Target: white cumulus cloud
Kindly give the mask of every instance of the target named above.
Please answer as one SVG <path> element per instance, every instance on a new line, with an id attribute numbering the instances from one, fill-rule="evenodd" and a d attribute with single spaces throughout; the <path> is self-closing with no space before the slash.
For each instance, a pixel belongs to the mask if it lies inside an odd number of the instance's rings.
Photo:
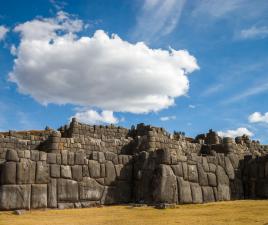
<path id="1" fill-rule="evenodd" d="M 224 132 L 223 131 L 219 131 L 217 132 L 219 136 L 224 137 L 230 137 L 234 138 L 238 136 L 246 135 L 250 137 L 254 135 L 253 133 L 246 128 L 242 127 L 239 127 L 241 128 L 237 128 L 236 130 L 228 130 Z"/>
<path id="2" fill-rule="evenodd" d="M 160 120 L 163 121 L 175 120 L 176 118 L 176 116 L 163 116 L 165 117 L 160 117 Z"/>
<path id="3" fill-rule="evenodd" d="M 6 35 L 9 30 L 8 28 L 2 25 L 0 25 L 0 41 L 4 39 Z"/>
<path id="4" fill-rule="evenodd" d="M 163 109 L 173 105 L 177 97 L 185 95 L 189 88 L 189 81 L 187 75 L 199 68 L 196 59 L 186 50 L 171 50 L 152 49 L 142 42 L 132 44 L 115 35 L 110 36 L 101 30 L 96 31 L 92 37 L 86 36 L 79 36 L 78 32 L 83 29 L 83 22 L 64 12 L 59 12 L 55 18 L 36 19 L 18 25 L 14 30 L 20 34 L 20 42 L 16 49 L 16 57 L 13 68 L 9 75 L 9 80 L 17 84 L 19 92 L 29 95 L 42 104 L 65 104 L 69 103 L 77 106 L 92 107 L 102 110 L 118 112 L 146 113 Z"/>
<path id="5" fill-rule="evenodd" d="M 99 113 L 97 111 L 93 110 L 89 110 L 82 112 L 78 112 L 73 116 L 78 119 L 78 121 L 89 124 L 100 124 L 105 123 L 110 124 L 114 124 L 118 123 L 118 119 L 114 116 L 112 111 L 107 111 L 105 110 Z"/>
<path id="6" fill-rule="evenodd" d="M 268 112 L 264 113 L 263 115 L 259 112 L 255 112 L 251 114 L 248 118 L 249 122 L 252 123 L 268 123 Z"/>

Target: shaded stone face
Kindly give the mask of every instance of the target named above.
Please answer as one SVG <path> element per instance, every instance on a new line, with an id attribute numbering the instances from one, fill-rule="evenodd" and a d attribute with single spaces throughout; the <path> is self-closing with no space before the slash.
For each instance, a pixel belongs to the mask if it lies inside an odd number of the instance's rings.
<path id="1" fill-rule="evenodd" d="M 86 200 L 95 201 L 100 200 L 103 194 L 104 189 L 105 188 L 93 179 L 89 178 L 83 178 L 83 182 L 82 180 L 79 184 L 79 195 L 81 200 Z"/>
<path id="2" fill-rule="evenodd" d="M 153 179 L 153 198 L 155 202 L 176 203 L 178 202 L 178 193 L 176 177 L 173 173 L 173 172 L 170 166 L 161 164 L 155 171 L 155 173 Z"/>

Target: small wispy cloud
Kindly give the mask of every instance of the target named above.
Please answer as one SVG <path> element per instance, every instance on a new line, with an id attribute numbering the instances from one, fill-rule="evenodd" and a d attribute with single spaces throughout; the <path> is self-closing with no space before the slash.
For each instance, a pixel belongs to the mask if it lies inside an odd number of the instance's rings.
<path id="1" fill-rule="evenodd" d="M 176 118 L 176 116 L 166 116 L 164 117 L 160 117 L 160 120 L 163 121 L 175 120 Z"/>
<path id="2" fill-rule="evenodd" d="M 138 13 L 137 20 L 137 24 L 134 29 L 133 34 L 134 38 L 144 41 L 149 42 L 153 39 L 156 39 L 162 36 L 165 36 L 171 33 L 176 27 L 179 22 L 181 15 L 185 2 L 185 0 L 145 0 L 140 12 Z"/>
<path id="3" fill-rule="evenodd" d="M 64 1 L 56 0 L 49 0 L 49 1 L 52 5 L 53 6 L 54 6 L 56 10 L 60 10 L 64 9 L 64 7 L 68 4 Z"/>
<path id="4" fill-rule="evenodd" d="M 218 92 L 218 91 L 223 90 L 221 89 L 225 86 L 222 84 L 217 84 L 213 85 L 207 88 L 201 95 L 205 97 L 206 97 Z"/>
<path id="5" fill-rule="evenodd" d="M 259 84 L 254 86 L 247 89 L 241 93 L 233 96 L 228 99 L 225 100 L 221 103 L 226 104 L 233 103 L 249 97 L 260 94 L 267 91 L 268 89 L 268 83 L 265 83 L 261 85 Z"/>
<path id="6" fill-rule="evenodd" d="M 239 33 L 237 38 L 242 39 L 254 39 L 258 38 L 259 39 L 268 37 L 268 28 L 267 26 L 255 27 L 257 26 L 252 26 L 252 27 L 245 29 L 241 30 Z"/>
<path id="7" fill-rule="evenodd" d="M 198 1 L 198 3 L 192 12 L 193 16 L 202 15 L 208 15 L 212 17 L 216 17 L 217 18 L 222 17 L 228 14 L 229 13 L 234 11 L 242 6 L 242 4 L 247 0 L 226 0 L 222 1 L 216 0 L 200 0 L 202 1 Z"/>
<path id="8" fill-rule="evenodd" d="M 249 122 L 252 123 L 268 123 L 268 112 L 267 112 L 263 114 L 262 114 L 259 112 L 255 112 L 251 114 L 248 118 Z"/>
<path id="9" fill-rule="evenodd" d="M 188 107 L 192 109 L 195 109 L 197 107 L 194 105 L 190 104 Z"/>
<path id="10" fill-rule="evenodd" d="M 4 40 L 4 37 L 5 39 L 7 32 L 10 30 L 8 28 L 2 25 L 0 25 L 0 41 L 3 40 Z"/>

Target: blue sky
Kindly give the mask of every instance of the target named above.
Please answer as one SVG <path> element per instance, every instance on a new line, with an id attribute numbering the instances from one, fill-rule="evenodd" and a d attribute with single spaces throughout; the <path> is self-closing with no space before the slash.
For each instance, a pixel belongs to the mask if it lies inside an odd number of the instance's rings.
<path id="1" fill-rule="evenodd" d="M 163 127 L 170 131 L 184 131 L 186 135 L 193 136 L 212 128 L 222 135 L 234 136 L 245 133 L 268 144 L 268 2 L 264 0 L 251 1 L 247 0 L 192 0 L 188 1 L 178 0 L 110 0 L 96 1 L 92 0 L 64 1 L 49 0 L 23 1 L 9 0 L 0 4 L 0 130 L 43 129 L 46 125 L 55 128 L 67 123 L 72 116 L 76 115 L 82 122 L 93 123 L 113 123 L 127 127 L 141 122 Z"/>

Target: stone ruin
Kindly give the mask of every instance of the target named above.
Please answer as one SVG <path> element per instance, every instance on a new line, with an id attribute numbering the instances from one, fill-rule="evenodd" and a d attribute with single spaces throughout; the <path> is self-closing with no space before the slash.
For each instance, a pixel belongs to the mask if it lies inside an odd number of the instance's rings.
<path id="1" fill-rule="evenodd" d="M 183 133 L 168 134 L 164 129 L 140 124 L 130 129 L 112 126 L 93 126 L 82 124 L 73 119 L 70 125 L 62 127 L 57 131 L 49 129 L 38 131 L 28 131 L 0 133 L 0 210 L 51 208 L 75 208 L 114 204 L 124 204 L 129 203 L 155 205 L 160 204 L 172 204 L 201 203 L 242 199 L 268 199 L 268 146 L 262 145 L 257 141 L 252 141 L 246 136 L 238 137 L 234 140 L 230 138 L 221 138 L 211 130 L 206 134 L 199 135 L 194 139 L 185 137 Z"/>

